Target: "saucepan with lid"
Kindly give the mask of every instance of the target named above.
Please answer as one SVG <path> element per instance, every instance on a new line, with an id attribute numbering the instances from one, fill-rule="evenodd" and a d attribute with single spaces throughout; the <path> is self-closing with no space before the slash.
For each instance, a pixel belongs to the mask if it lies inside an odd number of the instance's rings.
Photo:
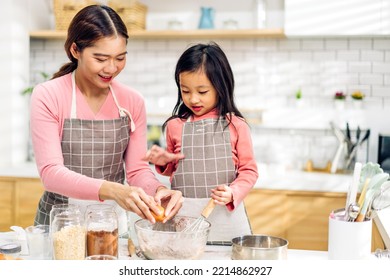
<path id="1" fill-rule="evenodd" d="M 231 258 L 234 260 L 282 260 L 287 259 L 287 255 L 288 241 L 282 238 L 266 235 L 243 235 L 232 239 L 232 254 Z"/>

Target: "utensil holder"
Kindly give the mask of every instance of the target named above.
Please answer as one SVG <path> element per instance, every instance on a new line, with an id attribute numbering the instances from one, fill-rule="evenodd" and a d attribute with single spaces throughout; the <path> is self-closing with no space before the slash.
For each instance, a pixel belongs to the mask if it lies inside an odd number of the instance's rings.
<path id="1" fill-rule="evenodd" d="M 331 260 L 351 260 L 366 259 L 370 257 L 371 251 L 372 229 L 372 220 L 368 220 L 361 222 L 350 222 L 343 220 L 337 219 L 334 217 L 329 217 L 328 247 L 328 258 Z"/>

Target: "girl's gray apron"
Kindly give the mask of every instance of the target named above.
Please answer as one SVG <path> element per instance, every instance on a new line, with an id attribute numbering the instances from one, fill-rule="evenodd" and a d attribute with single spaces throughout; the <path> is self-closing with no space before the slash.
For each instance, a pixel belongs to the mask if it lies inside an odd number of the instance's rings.
<path id="1" fill-rule="evenodd" d="M 124 153 L 130 141 L 130 128 L 133 132 L 135 127 L 129 112 L 119 106 L 113 89 L 109 87 L 120 115 L 120 118 L 111 120 L 84 120 L 76 118 L 76 89 L 74 71 L 72 74 L 72 94 L 71 119 L 64 119 L 63 133 L 61 145 L 64 161 L 64 166 L 75 172 L 89 177 L 111 181 L 123 184 L 125 180 L 124 163 L 123 161 Z M 69 203 L 78 205 L 83 215 L 88 204 L 92 204 L 103 203 L 112 204 L 117 212 L 119 223 L 119 234 L 127 232 L 127 224 L 126 211 L 113 201 L 107 201 L 101 202 L 69 198 L 52 192 L 45 191 L 39 203 L 37 213 L 35 219 L 35 224 L 49 224 L 50 220 L 49 216 L 51 208 L 55 204 Z"/>
<path id="2" fill-rule="evenodd" d="M 172 181 L 172 189 L 179 190 L 183 193 L 184 199 L 183 205 L 178 214 L 184 216 L 200 217 L 201 212 L 209 200 L 211 193 L 211 189 L 223 184 L 229 185 L 236 178 L 236 171 L 233 163 L 229 129 L 225 119 L 220 118 L 218 119 L 207 119 L 191 122 L 188 120 L 183 127 L 181 152 L 185 155 L 184 159 L 180 160 Z M 230 244 L 233 237 L 252 233 L 243 202 L 241 203 L 231 212 L 227 211 L 226 206 L 217 205 L 207 220 L 211 223 L 211 227 L 208 244 Z"/>

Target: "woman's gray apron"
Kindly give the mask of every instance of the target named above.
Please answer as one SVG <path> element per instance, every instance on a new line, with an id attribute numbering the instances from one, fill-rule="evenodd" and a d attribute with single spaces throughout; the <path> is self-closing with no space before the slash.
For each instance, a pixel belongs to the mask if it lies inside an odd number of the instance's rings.
<path id="1" fill-rule="evenodd" d="M 229 185 L 236 178 L 236 172 L 232 157 L 232 152 L 230 140 L 230 134 L 226 119 L 220 118 L 218 119 L 206 119 L 193 122 L 187 121 L 183 127 L 181 152 L 185 155 L 184 159 L 180 160 L 172 181 L 172 189 L 179 190 L 183 193 L 184 199 L 183 205 L 178 214 L 184 216 L 200 217 L 201 212 L 209 200 L 211 195 L 211 189 L 223 184 Z M 217 205 L 207 220 L 211 223 L 211 227 L 208 244 L 230 244 L 233 237 L 252 233 L 243 202 L 241 203 L 231 212 L 227 211 L 226 206 Z"/>
<path id="2" fill-rule="evenodd" d="M 111 120 L 87 120 L 77 119 L 76 112 L 76 88 L 74 75 L 74 71 L 72 74 L 72 95 L 71 118 L 64 120 L 63 133 L 61 144 L 64 161 L 64 166 L 73 171 L 86 176 L 98 179 L 102 179 L 123 184 L 125 180 L 124 163 L 123 157 L 130 140 L 130 128 L 133 132 L 135 127 L 129 112 L 119 106 L 113 89 L 109 87 L 120 115 L 120 118 Z M 49 215 L 51 209 L 54 204 L 59 204 L 66 203 L 78 205 L 82 214 L 85 214 L 86 205 L 99 203 L 100 202 L 86 200 L 74 199 L 51 192 L 45 191 L 39 203 L 37 213 L 35 219 L 35 224 L 50 224 L 50 219 Z M 119 234 L 127 232 L 127 224 L 126 211 L 113 201 L 104 201 L 103 203 L 112 204 L 117 212 L 119 223 Z"/>

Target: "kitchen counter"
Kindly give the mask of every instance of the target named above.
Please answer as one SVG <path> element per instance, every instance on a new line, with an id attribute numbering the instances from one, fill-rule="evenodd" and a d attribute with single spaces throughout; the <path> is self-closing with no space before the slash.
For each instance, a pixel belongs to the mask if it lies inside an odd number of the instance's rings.
<path id="1" fill-rule="evenodd" d="M 317 172 L 307 172 L 299 170 L 285 170 L 275 166 L 269 166 L 265 169 L 263 165 L 259 165 L 259 178 L 254 187 L 255 188 L 274 190 L 318 191 L 329 192 L 347 192 L 350 183 L 353 177 L 349 174 L 333 174 Z M 18 165 L 19 166 L 3 167 L 0 168 L 0 176 L 7 177 L 39 178 L 39 175 L 35 163 L 31 162 Z M 158 174 L 156 175 L 162 183 L 169 185 L 169 178 Z M 155 167 L 151 166 L 153 172 Z"/>
<path id="2" fill-rule="evenodd" d="M 288 249 L 287 258 L 289 260 L 328 260 L 328 252 L 323 251 L 301 250 Z M 201 260 L 231 260 L 231 254 L 232 246 L 215 246 L 207 245 L 204 253 Z M 120 239 L 119 244 L 119 259 L 124 260 L 128 259 L 133 260 L 143 260 L 142 252 L 141 254 L 138 250 L 136 256 L 129 257 L 128 254 L 127 243 L 127 239 Z"/>

